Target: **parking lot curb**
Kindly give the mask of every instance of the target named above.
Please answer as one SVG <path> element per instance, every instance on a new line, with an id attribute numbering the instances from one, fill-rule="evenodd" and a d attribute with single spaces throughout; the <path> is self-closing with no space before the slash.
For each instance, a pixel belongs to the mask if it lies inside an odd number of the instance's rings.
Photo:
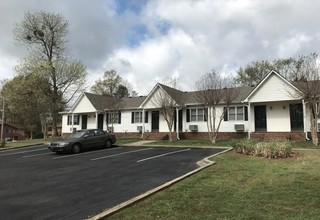
<path id="1" fill-rule="evenodd" d="M 45 143 L 36 143 L 38 144 L 33 144 L 20 146 L 16 147 L 6 147 L 0 148 L 0 151 L 12 150 L 13 149 L 18 149 L 26 147 L 34 146 L 45 145 Z"/>
<path id="2" fill-rule="evenodd" d="M 227 152 L 232 150 L 234 148 L 228 147 L 226 147 L 224 151 L 211 155 L 197 162 L 198 168 L 170 181 L 163 184 L 144 193 L 137 196 L 118 205 L 104 211 L 98 214 L 87 219 L 88 220 L 99 220 L 99 219 L 107 217 L 119 211 L 124 208 L 134 204 L 135 203 L 145 198 L 150 196 L 155 193 L 164 189 L 184 179 L 204 169 L 214 164 L 215 164 L 215 162 L 208 159 L 211 157 L 219 155 Z"/>

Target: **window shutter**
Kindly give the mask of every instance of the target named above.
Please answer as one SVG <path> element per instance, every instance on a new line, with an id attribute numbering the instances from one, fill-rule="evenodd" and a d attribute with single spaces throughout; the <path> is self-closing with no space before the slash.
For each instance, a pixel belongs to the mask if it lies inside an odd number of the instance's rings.
<path id="1" fill-rule="evenodd" d="M 187 109 L 186 122 L 190 122 L 190 109 Z"/>
<path id="2" fill-rule="evenodd" d="M 148 111 L 145 111 L 145 123 L 148 123 Z"/>
<path id="3" fill-rule="evenodd" d="M 70 121 L 72 120 L 70 120 L 71 118 L 69 114 L 67 117 L 67 125 L 71 125 Z"/>
<path id="4" fill-rule="evenodd" d="M 108 125 L 109 123 L 109 113 L 106 113 L 106 121 Z"/>
<path id="5" fill-rule="evenodd" d="M 224 107 L 224 121 L 228 121 L 228 111 L 227 107 Z"/>
<path id="6" fill-rule="evenodd" d="M 204 111 L 204 121 L 207 121 L 208 117 L 208 108 L 205 108 Z"/>
<path id="7" fill-rule="evenodd" d="M 118 115 L 118 124 L 121 124 L 121 112 L 119 112 Z"/>
<path id="8" fill-rule="evenodd" d="M 132 112 L 131 118 L 131 122 L 133 125 L 134 121 L 134 112 Z"/>
<path id="9" fill-rule="evenodd" d="M 245 121 L 248 121 L 248 108 L 249 107 L 245 106 L 244 107 Z"/>

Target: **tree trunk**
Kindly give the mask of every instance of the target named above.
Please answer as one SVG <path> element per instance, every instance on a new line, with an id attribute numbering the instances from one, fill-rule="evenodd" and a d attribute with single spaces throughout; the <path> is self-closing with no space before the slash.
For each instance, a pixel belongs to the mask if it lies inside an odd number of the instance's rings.
<path id="1" fill-rule="evenodd" d="M 319 140 L 318 139 L 317 124 L 317 119 L 314 119 L 311 115 L 311 133 L 312 141 L 314 145 L 318 145 Z"/>
<path id="2" fill-rule="evenodd" d="M 311 133 L 312 141 L 314 145 L 318 145 L 319 140 L 318 140 L 317 123 L 317 118 L 316 105 L 315 103 L 311 103 L 310 106 L 310 115 Z"/>
<path id="3" fill-rule="evenodd" d="M 172 139 L 172 131 L 170 129 L 169 134 L 169 142 L 170 142 L 174 141 Z"/>
<path id="4" fill-rule="evenodd" d="M 218 133 L 216 132 L 214 132 L 212 136 L 212 141 L 210 141 L 214 144 L 215 144 L 218 136 Z"/>

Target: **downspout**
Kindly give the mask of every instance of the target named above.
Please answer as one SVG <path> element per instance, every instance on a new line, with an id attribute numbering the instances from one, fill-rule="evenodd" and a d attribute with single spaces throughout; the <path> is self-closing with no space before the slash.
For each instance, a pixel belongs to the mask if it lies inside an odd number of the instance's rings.
<path id="1" fill-rule="evenodd" d="M 308 103 L 303 100 L 305 99 L 302 99 L 303 111 L 303 120 L 304 126 L 305 138 L 308 142 L 310 139 L 308 138 L 308 134 L 306 126 L 306 103 Z"/>

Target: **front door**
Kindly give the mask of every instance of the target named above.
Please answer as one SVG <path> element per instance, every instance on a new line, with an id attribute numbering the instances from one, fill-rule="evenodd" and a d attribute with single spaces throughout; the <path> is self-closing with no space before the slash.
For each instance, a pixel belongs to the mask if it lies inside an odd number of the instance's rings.
<path id="1" fill-rule="evenodd" d="M 255 124 L 255 131 L 265 131 L 267 130 L 266 117 L 266 106 L 264 105 L 260 106 L 255 106 L 254 108 Z"/>
<path id="2" fill-rule="evenodd" d="M 87 115 L 82 115 L 82 124 L 81 122 L 82 129 L 87 129 Z"/>
<path id="3" fill-rule="evenodd" d="M 291 131 L 299 131 L 303 130 L 304 127 L 303 122 L 303 109 L 302 104 L 291 104 L 289 105 L 290 111 L 290 117 Z"/>
<path id="4" fill-rule="evenodd" d="M 98 114 L 98 127 L 96 128 L 100 129 L 103 129 L 103 114 Z"/>
<path id="5" fill-rule="evenodd" d="M 152 115 L 151 130 L 154 131 L 159 131 L 159 111 L 152 111 Z"/>

